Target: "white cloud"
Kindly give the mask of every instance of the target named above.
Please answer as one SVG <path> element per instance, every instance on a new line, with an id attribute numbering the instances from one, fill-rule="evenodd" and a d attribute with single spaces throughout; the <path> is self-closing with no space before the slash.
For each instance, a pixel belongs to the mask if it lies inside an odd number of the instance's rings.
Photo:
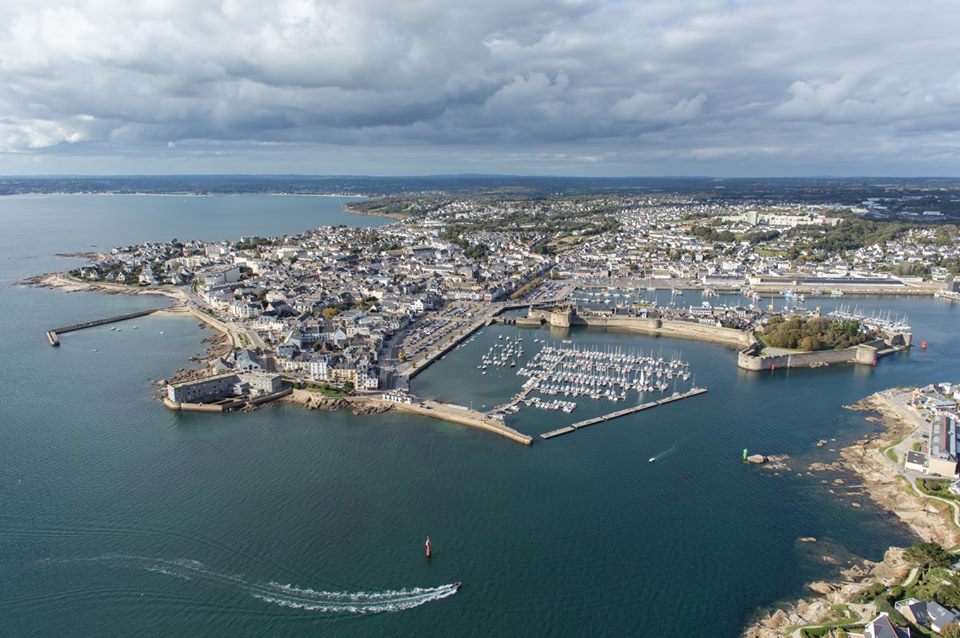
<path id="1" fill-rule="evenodd" d="M 617 101 L 610 110 L 611 115 L 617 119 L 625 121 L 651 122 L 656 123 L 680 123 L 694 119 L 700 114 L 706 101 L 706 95 L 702 92 L 691 98 L 682 98 L 674 103 L 669 102 L 670 97 L 640 92 L 636 92 L 631 97 L 623 99 Z"/>
<path id="2" fill-rule="evenodd" d="M 955 135 L 960 122 L 960 85 L 954 63 L 960 56 L 953 0 L 929 0 L 923 11 L 894 0 L 814 0 L 792 4 L 769 1 L 689 0 L 613 1 L 487 0 L 481 3 L 376 0 L 144 0 L 6 0 L 0 7 L 0 152 L 137 157 L 165 150 L 167 155 L 186 153 L 191 144 L 228 143 L 232 152 L 253 156 L 274 142 L 309 153 L 311 148 L 432 148 L 440 155 L 482 156 L 499 148 L 534 162 L 561 157 L 596 165 L 630 156 L 646 159 L 766 161 L 773 153 L 810 163 L 849 154 L 911 151 L 910 157 L 936 157 L 960 167 Z"/>

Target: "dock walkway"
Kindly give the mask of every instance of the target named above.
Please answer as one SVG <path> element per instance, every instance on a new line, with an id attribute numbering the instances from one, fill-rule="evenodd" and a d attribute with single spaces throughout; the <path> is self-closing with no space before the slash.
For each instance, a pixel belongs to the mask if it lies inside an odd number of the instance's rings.
<path id="1" fill-rule="evenodd" d="M 576 422 L 572 424 L 540 435 L 541 439 L 545 440 L 573 432 L 573 431 L 649 409 L 708 392 L 707 388 L 694 388 L 686 392 L 675 394 L 665 398 L 631 407 L 596 417 Z"/>
<path id="2" fill-rule="evenodd" d="M 46 334 L 51 346 L 60 346 L 59 335 L 66 333 L 88 328 L 127 320 L 149 315 L 161 309 L 160 307 L 147 310 L 134 312 L 121 315 L 74 324 L 56 328 L 46 331 Z"/>

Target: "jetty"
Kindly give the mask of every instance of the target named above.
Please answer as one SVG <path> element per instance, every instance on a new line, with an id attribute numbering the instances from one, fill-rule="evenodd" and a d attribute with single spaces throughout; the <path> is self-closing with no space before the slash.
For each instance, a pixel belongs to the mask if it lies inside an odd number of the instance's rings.
<path id="1" fill-rule="evenodd" d="M 124 321 L 149 315 L 161 309 L 162 308 L 155 308 L 146 310 L 83 322 L 51 329 L 46 331 L 46 335 L 51 346 L 58 347 L 60 344 L 59 336 L 62 334 L 102 325 Z"/>
<path id="2" fill-rule="evenodd" d="M 674 394 L 668 397 L 627 408 L 593 418 L 583 420 L 540 435 L 541 439 L 547 440 L 559 436 L 573 432 L 577 430 L 663 405 L 706 393 L 708 388 L 693 388 L 687 392 Z"/>
<path id="3" fill-rule="evenodd" d="M 406 412 L 488 431 L 524 445 L 532 445 L 533 438 L 506 425 L 503 420 L 482 412 L 478 412 L 464 406 L 459 406 L 432 400 L 418 400 L 414 401 L 411 396 L 410 401 L 391 401 L 380 399 L 369 399 L 385 407 L 391 407 L 399 411 Z"/>

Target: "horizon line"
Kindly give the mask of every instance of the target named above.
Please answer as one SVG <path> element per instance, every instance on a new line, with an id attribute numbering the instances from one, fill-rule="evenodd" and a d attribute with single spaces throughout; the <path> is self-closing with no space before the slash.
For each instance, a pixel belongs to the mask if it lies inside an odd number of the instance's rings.
<path id="1" fill-rule="evenodd" d="M 755 175 L 733 176 L 709 175 L 652 175 L 608 176 L 559 174 L 553 175 L 490 173 L 436 173 L 414 174 L 351 174 L 293 173 L 89 173 L 37 173 L 33 174 L 0 174 L 0 180 L 13 179 L 59 179 L 68 178 L 87 179 L 110 178 L 120 179 L 127 178 L 196 178 L 200 177 L 291 178 L 318 178 L 327 179 L 336 178 L 387 179 L 474 178 L 497 179 L 562 179 L 641 180 L 660 179 L 667 180 L 696 179 L 722 181 L 731 180 L 767 179 L 776 180 L 801 179 L 840 179 L 844 180 L 861 179 L 960 179 L 960 175 L 882 175 L 878 174 L 848 175 L 821 174 L 799 175 L 775 175 L 771 176 Z"/>

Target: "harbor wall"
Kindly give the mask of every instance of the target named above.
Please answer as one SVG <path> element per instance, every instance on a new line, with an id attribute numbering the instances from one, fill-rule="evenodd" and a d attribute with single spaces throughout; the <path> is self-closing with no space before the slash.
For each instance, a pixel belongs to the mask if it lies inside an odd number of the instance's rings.
<path id="1" fill-rule="evenodd" d="M 466 408 L 459 408 L 432 401 L 409 404 L 375 400 L 389 406 L 398 411 L 410 413 L 480 429 L 497 434 L 506 438 L 525 445 L 532 445 L 533 441 L 532 437 L 517 431 L 503 424 L 493 422 L 484 414 L 475 412 Z"/>
<path id="2" fill-rule="evenodd" d="M 169 409 L 179 411 L 214 412 L 224 412 L 242 406 L 244 402 L 241 400 L 229 403 L 223 403 L 211 404 L 184 402 L 177 402 L 173 401 L 168 398 L 163 398 L 163 404 Z"/>
<path id="3" fill-rule="evenodd" d="M 435 361 L 455 348 L 477 331 L 494 323 L 495 319 L 493 317 L 472 323 L 466 330 L 456 335 L 446 343 L 426 356 L 420 359 L 409 369 L 404 376 L 408 382 L 425 369 Z"/>
<path id="4" fill-rule="evenodd" d="M 51 329 L 46 331 L 46 335 L 51 346 L 60 346 L 59 336 L 62 334 L 102 325 L 124 321 L 149 315 L 161 309 L 155 308 L 105 318 L 78 323 Z"/>
<path id="5" fill-rule="evenodd" d="M 744 348 L 753 343 L 753 338 L 749 333 L 736 329 L 685 321 L 651 318 L 620 316 L 615 315 L 609 316 L 580 315 L 571 308 L 556 310 L 531 310 L 527 318 L 517 318 L 516 325 L 536 326 L 546 324 L 556 327 L 582 326 L 643 333 L 653 335 L 703 341 L 735 348 Z"/>
<path id="6" fill-rule="evenodd" d="M 738 353 L 738 368 L 757 371 L 778 368 L 824 367 L 834 364 L 850 364 L 873 365 L 882 354 L 875 345 L 865 345 L 864 344 L 840 350 L 833 350 L 770 355 L 759 355 L 759 347 L 746 348 Z M 885 350 L 884 355 L 896 350 Z"/>

